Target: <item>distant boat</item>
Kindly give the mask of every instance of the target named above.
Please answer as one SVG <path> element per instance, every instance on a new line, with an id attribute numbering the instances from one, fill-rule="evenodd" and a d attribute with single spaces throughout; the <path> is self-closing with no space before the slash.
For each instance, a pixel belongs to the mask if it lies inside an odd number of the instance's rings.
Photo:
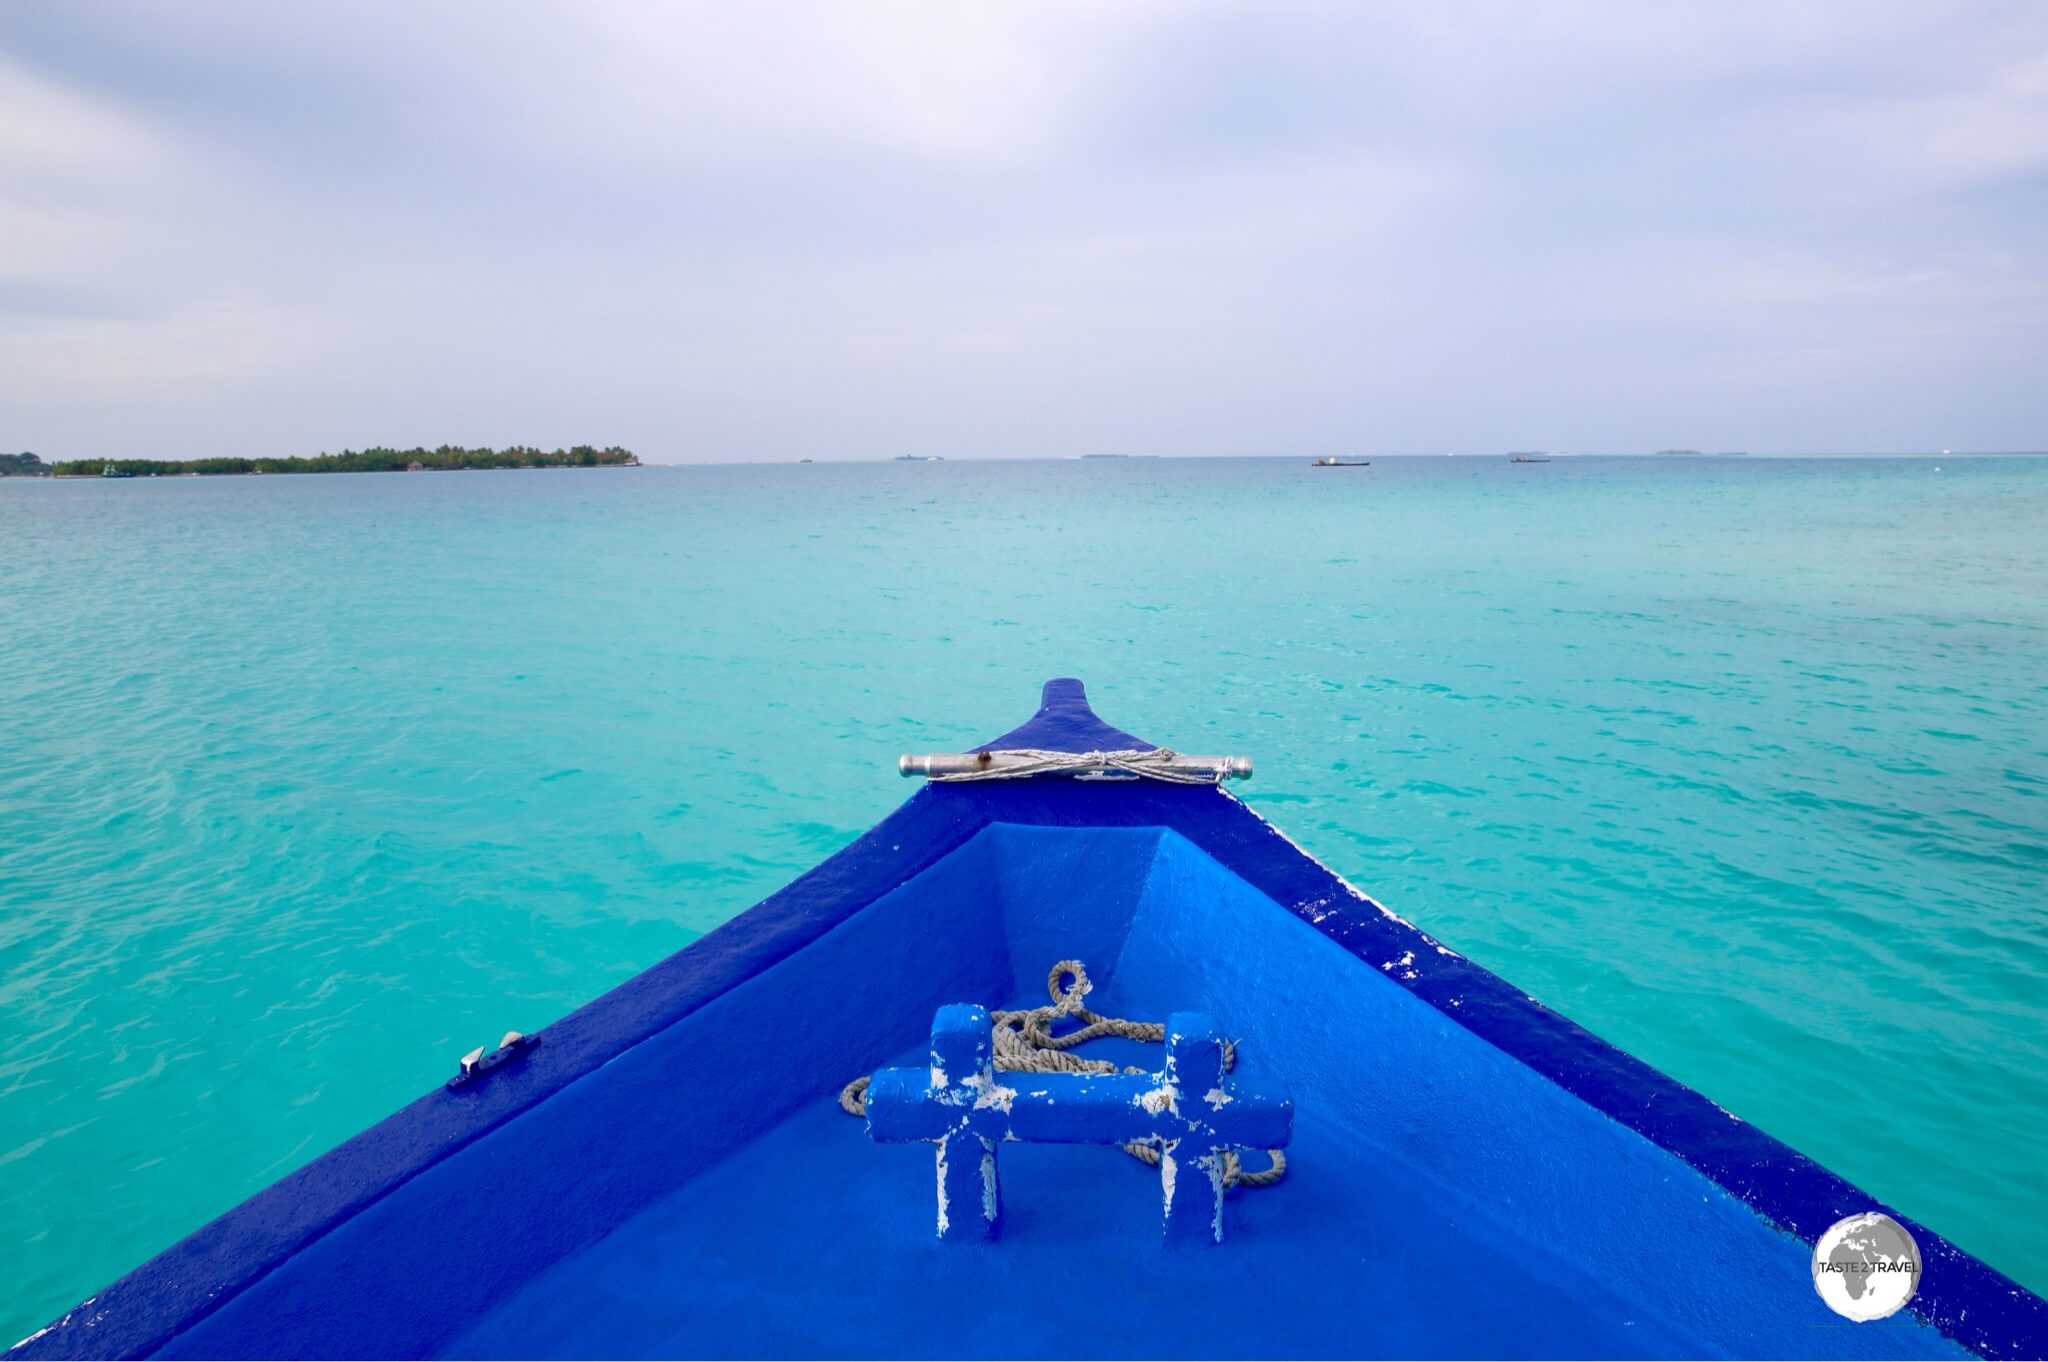
<path id="1" fill-rule="evenodd" d="M 135 476 L 134 472 L 121 470 L 114 463 L 110 462 L 104 466 L 101 476 L 105 478 L 131 478 Z"/>
<path id="2" fill-rule="evenodd" d="M 1356 467 L 1369 466 L 1370 461 L 1364 460 L 1352 460 L 1327 457 L 1315 460 L 1311 466 L 1316 467 Z"/>
<path id="3" fill-rule="evenodd" d="M 1511 463 L 1550 463 L 1550 458 L 1540 452 L 1533 453 L 1518 453 L 1511 455 Z"/>

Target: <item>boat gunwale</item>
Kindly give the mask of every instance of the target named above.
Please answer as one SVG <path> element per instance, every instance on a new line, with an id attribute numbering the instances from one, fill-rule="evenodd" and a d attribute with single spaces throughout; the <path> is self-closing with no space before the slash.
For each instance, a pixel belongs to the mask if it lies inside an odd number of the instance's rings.
<path id="1" fill-rule="evenodd" d="M 1953 1341 L 1987 1359 L 2048 1353 L 2048 1301 L 1817 1163 L 1435 940 L 1330 870 L 1242 801 L 1218 787 L 1051 779 L 926 786 L 843 849 L 702 937 L 540 1030 L 547 1040 L 523 1061 L 459 1091 L 438 1087 L 248 1198 L 8 1351 L 7 1358 L 137 1356 L 155 1352 L 324 1235 L 416 1177 L 603 1065 L 809 945 L 883 895 L 951 854 L 985 827 L 1000 823 L 1062 827 L 1162 827 L 1180 834 L 1233 874 L 1461 1027 L 1696 1170 L 1777 1228 L 1810 1243 L 1844 1215 L 1880 1210 L 1906 1225 L 1923 1253 L 1920 1290 L 1907 1309 Z M 986 745 L 1072 751 L 1151 746 L 1095 717 L 1079 681 L 1055 678 L 1032 720 Z"/>
<path id="2" fill-rule="evenodd" d="M 7 1351 L 5 1358 L 146 1356 L 156 1352 L 307 1247 L 412 1180 L 611 1061 L 806 947 L 886 892 L 957 850 L 981 827 L 935 819 L 922 790 L 855 841 L 750 908 L 533 1034 L 546 1040 L 521 1062 L 454 1090 L 442 1084 L 230 1208 Z"/>

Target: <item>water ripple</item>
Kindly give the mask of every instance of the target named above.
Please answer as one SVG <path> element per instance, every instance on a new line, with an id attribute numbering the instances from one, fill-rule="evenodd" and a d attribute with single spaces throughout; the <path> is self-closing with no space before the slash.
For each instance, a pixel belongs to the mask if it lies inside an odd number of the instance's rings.
<path id="1" fill-rule="evenodd" d="M 1260 767 L 1247 795 L 1320 856 L 1450 944 L 2045 1291 L 2038 1131 L 2048 1126 L 2048 803 L 2048 465 L 2010 461 L 1856 462 L 1555 461 L 1544 474 L 1444 459 L 1388 462 L 1341 486 L 1292 462 L 1157 461 L 663 470 L 593 474 L 0 484 L 0 1210 L 0 1253 L 13 1268 L 0 1337 L 16 1337 L 221 1210 L 426 1089 L 471 1045 L 543 1024 L 684 944 L 849 841 L 903 797 L 895 753 L 963 746 L 1015 723 L 1047 674 L 1085 675 L 1109 719 L 1187 749 L 1251 751 Z"/>

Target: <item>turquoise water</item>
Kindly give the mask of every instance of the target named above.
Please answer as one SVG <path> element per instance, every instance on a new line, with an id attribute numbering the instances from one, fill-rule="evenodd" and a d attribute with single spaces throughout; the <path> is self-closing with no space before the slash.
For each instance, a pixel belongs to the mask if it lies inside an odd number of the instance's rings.
<path id="1" fill-rule="evenodd" d="M 1246 798 L 1327 863 L 1445 941 L 2041 1290 L 2048 1290 L 2048 1180 L 2040 1176 L 2048 1077 L 2048 460 L 1412 460 L 1320 472 L 1294 460 L 894 464 L 0 484 L 0 1268 L 0 1342 L 20 1336 L 190 1229 L 444 1078 L 465 1049 L 543 1024 L 722 921 L 841 845 L 907 795 L 896 753 L 957 748 L 1023 719 L 1047 675 L 1082 675 L 1108 720 L 1174 746 L 1256 756 Z"/>

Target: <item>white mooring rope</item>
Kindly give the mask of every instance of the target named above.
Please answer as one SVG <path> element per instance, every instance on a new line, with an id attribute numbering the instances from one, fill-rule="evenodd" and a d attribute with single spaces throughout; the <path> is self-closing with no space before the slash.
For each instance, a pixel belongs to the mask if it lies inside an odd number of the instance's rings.
<path id="1" fill-rule="evenodd" d="M 1178 764 L 1181 759 L 1174 750 L 1162 747 L 1153 749 L 1128 749 L 1076 753 L 1036 748 L 1006 749 L 988 752 L 987 756 L 1001 761 L 985 769 L 933 774 L 928 777 L 932 782 L 957 782 L 1010 779 L 1117 769 L 1132 775 L 1179 784 L 1219 784 L 1226 777 L 1223 770 L 1191 770 Z"/>
<path id="2" fill-rule="evenodd" d="M 1120 1071 L 1112 1061 L 1088 1059 L 1072 1053 L 1071 1048 L 1106 1035 L 1146 1043 L 1164 1043 L 1164 1025 L 1105 1017 L 1084 1008 L 1083 999 L 1093 989 L 1081 961 L 1067 960 L 1054 965 L 1046 982 L 1051 1004 L 1033 1009 L 992 1011 L 994 1069 L 1008 1071 L 1112 1074 Z M 1280 1181 L 1288 1167 L 1283 1151 L 1267 1150 L 1270 1168 L 1245 1172 L 1235 1151 L 1225 1151 L 1224 1186 L 1263 1187 Z M 850 1115 L 863 1118 L 869 1075 L 849 1081 L 838 1096 L 841 1107 Z M 1149 1144 L 1133 1143 L 1120 1146 L 1127 1153 L 1152 1166 L 1159 1162 L 1159 1151 Z M 1085 1023 L 1081 1028 L 1055 1036 L 1050 1030 L 1053 1021 L 1069 1017 Z M 1235 1065 L 1235 1048 L 1226 1038 L 1222 1063 L 1226 1072 Z M 1127 1065 L 1120 1072 L 1130 1074 L 1144 1073 L 1143 1069 Z"/>

